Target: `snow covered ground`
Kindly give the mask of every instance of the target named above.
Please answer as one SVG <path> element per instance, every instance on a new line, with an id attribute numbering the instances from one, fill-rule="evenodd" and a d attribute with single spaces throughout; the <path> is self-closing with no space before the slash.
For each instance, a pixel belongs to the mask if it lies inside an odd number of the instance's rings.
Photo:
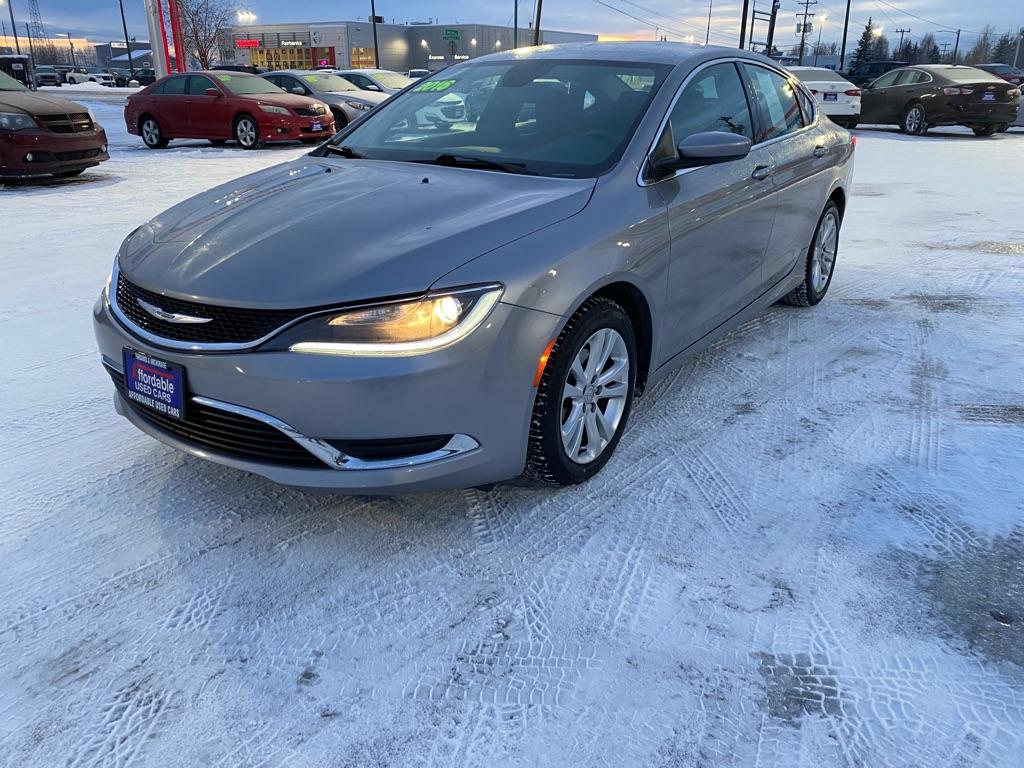
<path id="1" fill-rule="evenodd" d="M 298 145 L 253 153 L 188 141 L 154 153 L 124 131 L 118 106 L 89 103 L 110 130 L 113 159 L 73 181 L 0 187 L 0 337 L 4 372 L 0 385 L 0 766 L 711 766 L 1020 767 L 1024 748 L 1024 243 L 1021 222 L 1024 134 L 979 139 L 956 130 L 913 139 L 888 130 L 860 130 L 856 177 L 832 292 L 818 309 L 774 308 L 695 360 L 641 401 L 616 456 L 596 481 L 562 491 L 508 488 L 386 499 L 306 495 L 176 453 L 140 434 L 112 411 L 112 387 L 95 354 L 89 315 L 120 239 L 145 218 L 210 185 L 302 153 Z"/>

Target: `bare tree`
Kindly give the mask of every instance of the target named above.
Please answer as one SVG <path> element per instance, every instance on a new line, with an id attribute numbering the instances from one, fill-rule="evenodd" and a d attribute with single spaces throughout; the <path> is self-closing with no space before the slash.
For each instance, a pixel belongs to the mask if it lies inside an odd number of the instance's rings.
<path id="1" fill-rule="evenodd" d="M 188 57 L 194 57 L 202 69 L 210 69 L 217 52 L 219 39 L 231 26 L 236 13 L 237 7 L 232 0 L 178 0 L 182 29 L 183 40 L 186 50 L 181 53 Z"/>
<path id="2" fill-rule="evenodd" d="M 995 32 L 994 28 L 991 24 L 987 24 L 981 28 L 981 33 L 977 38 L 974 44 L 967 54 L 965 60 L 967 64 L 985 63 L 990 61 L 991 53 Z"/>

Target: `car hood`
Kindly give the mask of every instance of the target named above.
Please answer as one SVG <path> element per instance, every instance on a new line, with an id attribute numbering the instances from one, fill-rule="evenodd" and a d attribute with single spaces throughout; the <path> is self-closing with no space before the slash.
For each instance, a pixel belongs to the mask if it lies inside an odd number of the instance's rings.
<path id="1" fill-rule="evenodd" d="M 258 94 L 236 94 L 234 97 L 253 101 L 270 105 L 285 107 L 293 109 L 300 107 L 308 107 L 313 104 L 320 103 L 317 99 L 288 93 L 260 93 Z"/>
<path id="2" fill-rule="evenodd" d="M 339 104 L 347 100 L 354 101 L 371 105 L 376 105 L 381 103 L 389 98 L 389 94 L 370 91 L 355 90 L 353 91 L 329 92 L 316 92 L 315 97 L 325 102 L 333 104 Z"/>
<path id="3" fill-rule="evenodd" d="M 36 92 L 22 91 L 0 91 L 0 109 L 7 110 L 16 110 L 35 115 L 61 115 L 71 113 L 84 113 L 88 111 L 86 107 L 69 100 Z"/>
<path id="4" fill-rule="evenodd" d="M 118 260 L 125 277 L 150 290 L 178 298 L 221 305 L 267 308 L 304 308 L 420 293 L 448 272 L 485 253 L 577 213 L 587 204 L 595 183 L 593 179 L 560 179 L 408 163 L 306 157 L 239 179 L 182 202 L 142 226 L 125 241 Z"/>

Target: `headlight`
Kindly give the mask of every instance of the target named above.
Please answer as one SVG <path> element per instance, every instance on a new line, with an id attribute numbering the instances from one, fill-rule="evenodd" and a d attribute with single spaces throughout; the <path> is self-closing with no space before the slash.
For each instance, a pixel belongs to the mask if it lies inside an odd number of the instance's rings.
<path id="1" fill-rule="evenodd" d="M 0 130 L 17 131 L 36 127 L 36 123 L 30 115 L 24 113 L 0 112 Z"/>
<path id="2" fill-rule="evenodd" d="M 271 347 L 306 353 L 357 356 L 402 356 L 430 352 L 455 343 L 476 329 L 486 318 L 503 293 L 500 285 L 488 285 L 427 295 L 421 299 L 378 304 L 315 317 L 288 329 L 270 343 Z"/>
<path id="3" fill-rule="evenodd" d="M 350 107 L 359 110 L 369 110 L 373 107 L 367 104 L 359 102 L 346 100 L 345 103 Z"/>
<path id="4" fill-rule="evenodd" d="M 264 111 L 269 113 L 283 115 L 288 115 L 291 113 L 285 108 L 273 105 L 260 104 L 260 108 Z"/>

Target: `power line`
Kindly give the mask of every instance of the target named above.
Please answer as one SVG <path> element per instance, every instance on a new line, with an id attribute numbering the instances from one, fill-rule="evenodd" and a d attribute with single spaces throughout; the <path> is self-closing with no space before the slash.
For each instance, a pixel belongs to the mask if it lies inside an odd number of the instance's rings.
<path id="1" fill-rule="evenodd" d="M 647 13 L 653 14 L 669 20 L 686 27 L 691 28 L 698 32 L 706 31 L 705 26 L 692 23 L 682 19 L 659 12 L 641 5 L 631 0 L 619 0 L 619 1 L 639 9 Z M 725 37 L 719 33 L 713 33 L 718 37 Z"/>
<path id="2" fill-rule="evenodd" d="M 650 20 L 642 18 L 622 9 L 610 4 L 604 0 L 592 0 L 596 3 L 641 23 L 656 29 L 663 29 L 672 34 L 682 38 L 694 36 L 693 33 L 685 32 L 668 26 L 664 24 L 658 24 Z M 697 28 L 697 31 L 704 32 L 704 28 Z"/>
<path id="3" fill-rule="evenodd" d="M 875 0 L 896 11 L 929 24 L 954 32 L 950 25 L 937 22 L 917 15 L 904 10 L 884 0 Z M 961 29 L 959 31 L 977 35 L 982 33 L 970 30 Z"/>

